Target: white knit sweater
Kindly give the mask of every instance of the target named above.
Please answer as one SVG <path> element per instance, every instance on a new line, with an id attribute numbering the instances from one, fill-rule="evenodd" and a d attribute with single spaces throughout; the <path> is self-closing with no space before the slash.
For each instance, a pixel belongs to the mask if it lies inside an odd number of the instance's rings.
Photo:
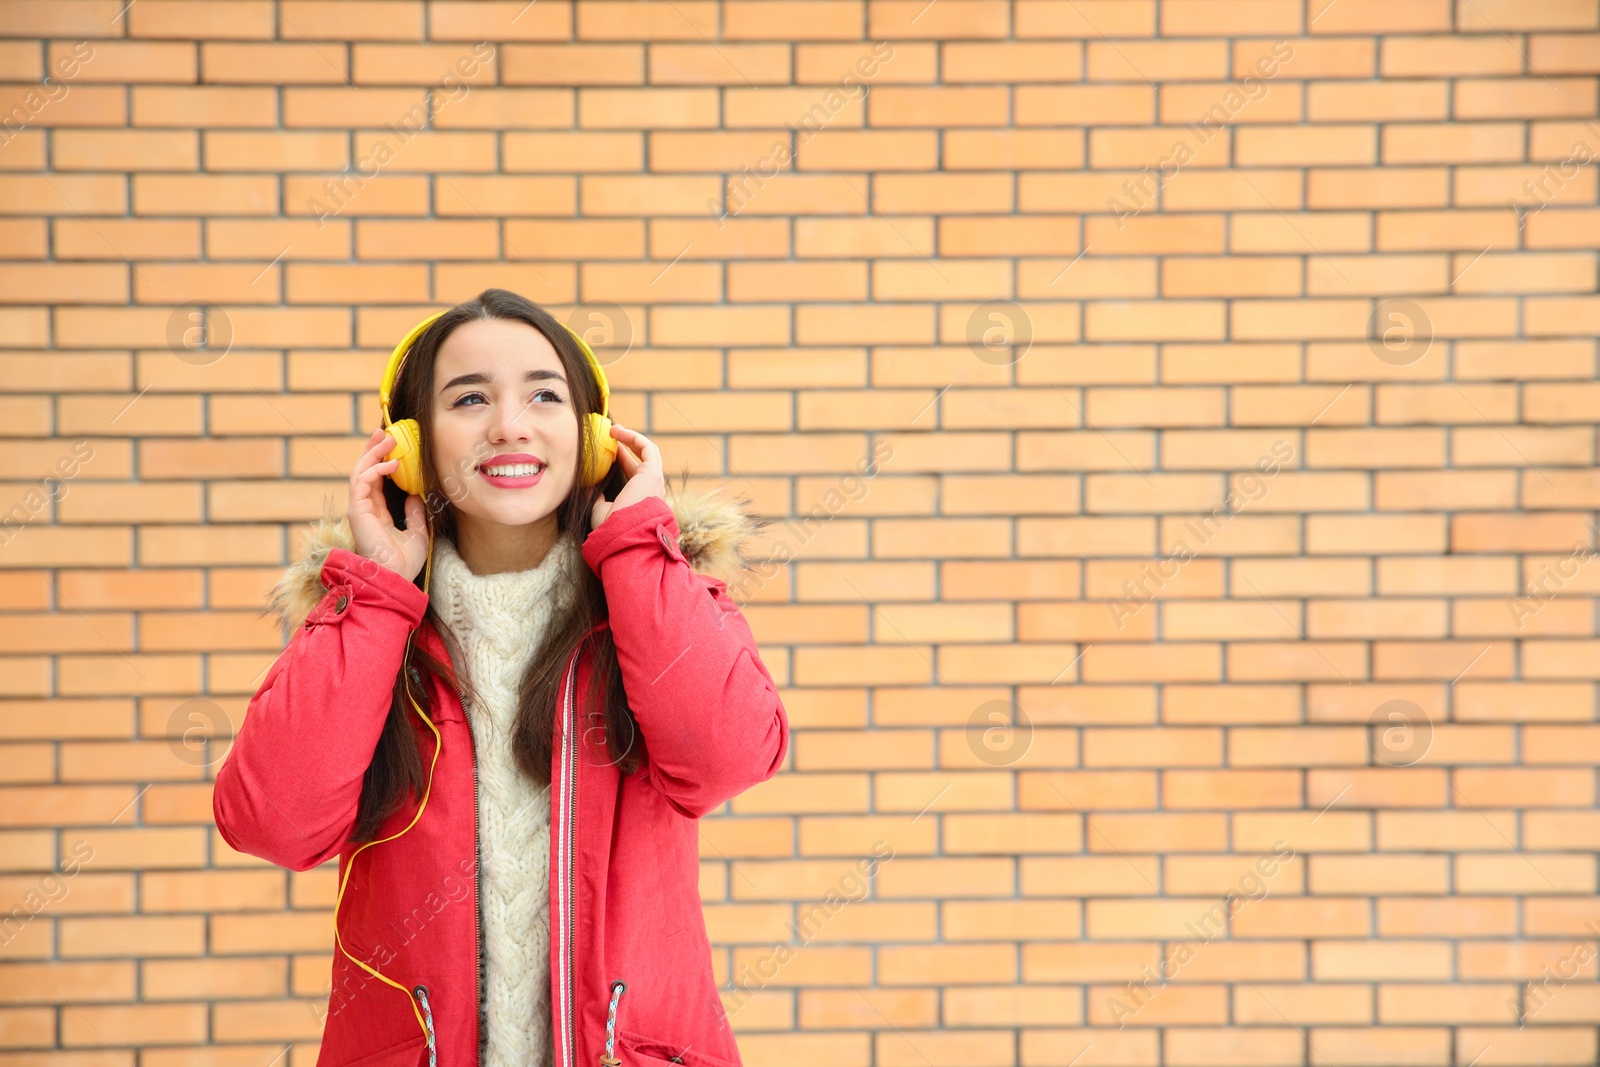
<path id="1" fill-rule="evenodd" d="M 529 658 L 543 638 L 559 599 L 564 605 L 575 592 L 583 560 L 578 542 L 568 536 L 560 539 L 536 568 L 498 574 L 474 575 L 448 539 L 440 537 L 435 544 L 429 599 L 459 644 L 462 662 L 455 665 L 478 694 L 466 709 L 478 763 L 480 871 L 484 963 L 483 998 L 480 1008 L 482 1067 L 547 1067 L 554 1061 L 549 973 L 549 786 L 536 787 L 515 763 L 508 738 L 516 718 L 519 683 Z"/>

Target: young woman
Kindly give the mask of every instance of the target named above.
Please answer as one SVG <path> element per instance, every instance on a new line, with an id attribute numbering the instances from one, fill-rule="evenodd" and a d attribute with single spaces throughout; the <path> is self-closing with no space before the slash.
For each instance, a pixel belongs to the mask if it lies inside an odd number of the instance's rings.
<path id="1" fill-rule="evenodd" d="M 537 304 L 492 288 L 422 324 L 396 348 L 381 394 L 391 426 L 372 434 L 351 475 L 348 519 L 316 526 L 310 552 L 280 581 L 273 598 L 288 635 L 216 777 L 213 806 L 218 831 L 232 848 L 300 872 L 339 857 L 334 962 L 319 1065 L 582 1067 L 678 1064 L 730 1067 L 743 1063 L 717 992 L 699 895 L 698 818 L 780 769 L 788 748 L 788 722 L 774 682 L 726 585 L 746 567 L 740 545 L 761 524 L 720 496 L 680 491 L 667 501 L 660 450 L 640 432 L 605 422 L 609 385 L 588 347 Z M 613 463 L 598 436 L 616 441 Z"/>

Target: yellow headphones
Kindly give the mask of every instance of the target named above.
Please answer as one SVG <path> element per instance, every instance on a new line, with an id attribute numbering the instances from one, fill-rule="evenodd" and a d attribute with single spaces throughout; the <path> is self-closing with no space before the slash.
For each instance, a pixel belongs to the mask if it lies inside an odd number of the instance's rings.
<path id="1" fill-rule="evenodd" d="M 385 426 L 394 437 L 396 444 L 385 460 L 399 459 L 398 467 L 389 477 L 406 493 L 421 495 L 425 487 L 421 458 L 420 427 L 415 419 L 390 420 L 390 404 L 392 391 L 406 357 L 420 335 L 445 312 L 438 312 L 426 318 L 412 329 L 393 350 L 380 384 L 378 397 Z M 597 485 L 606 475 L 615 461 L 617 441 L 610 435 L 609 402 L 609 384 L 603 369 L 592 349 L 578 333 L 567 327 L 585 356 L 598 383 L 601 395 L 601 411 L 588 413 L 583 423 L 590 440 L 588 460 L 580 482 L 585 486 Z"/>
<path id="2" fill-rule="evenodd" d="M 405 679 L 405 692 L 418 716 L 434 735 L 435 747 L 417 812 L 405 827 L 388 836 L 362 844 L 349 854 L 336 897 L 334 920 L 336 944 L 340 952 L 371 975 L 406 994 L 429 1049 L 431 1064 L 436 1056 L 432 1011 L 425 986 L 405 987 L 349 953 L 343 945 L 338 926 L 340 905 L 358 853 L 373 845 L 393 840 L 414 827 L 426 806 L 442 742 L 438 727 L 428 718 L 413 694 L 412 684 L 421 678 L 409 672 Z M 391 393 L 406 355 L 417 339 L 444 312 L 438 312 L 415 326 L 393 350 L 379 388 L 379 400 L 385 425 L 393 435 L 397 444 L 386 458 L 401 460 L 391 479 L 407 493 L 420 495 L 425 487 L 422 471 L 419 424 L 413 418 L 391 422 L 389 411 Z M 616 440 L 610 436 L 609 385 L 600 363 L 584 339 L 568 327 L 590 364 L 600 387 L 602 413 L 589 413 L 584 423 L 592 444 L 582 484 L 599 484 L 615 461 Z M 432 525 L 428 529 L 430 545 L 424 568 L 422 591 L 427 593 L 431 579 L 432 549 Z M 415 630 L 408 636 L 401 671 L 412 672 L 408 658 Z"/>

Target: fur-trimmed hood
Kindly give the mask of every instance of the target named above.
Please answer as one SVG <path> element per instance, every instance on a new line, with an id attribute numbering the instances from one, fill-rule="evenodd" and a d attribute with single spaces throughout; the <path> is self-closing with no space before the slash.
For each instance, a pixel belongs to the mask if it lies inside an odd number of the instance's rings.
<path id="1" fill-rule="evenodd" d="M 692 570 L 720 580 L 734 588 L 753 565 L 745 552 L 752 538 L 768 523 L 747 511 L 749 500 L 729 498 L 722 490 L 680 488 L 674 491 L 670 488 L 665 500 L 679 527 L 678 544 Z M 326 594 L 320 571 L 333 548 L 354 549 L 348 519 L 330 514 L 307 528 L 304 536 L 305 552 L 285 570 L 273 589 L 266 612 L 277 615 L 286 642 Z"/>

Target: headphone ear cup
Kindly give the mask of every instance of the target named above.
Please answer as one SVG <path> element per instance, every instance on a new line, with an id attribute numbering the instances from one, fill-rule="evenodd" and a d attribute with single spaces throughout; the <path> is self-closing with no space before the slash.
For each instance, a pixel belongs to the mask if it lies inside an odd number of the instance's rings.
<path id="1" fill-rule="evenodd" d="M 389 477 L 406 493 L 418 495 L 422 494 L 424 487 L 423 483 L 419 423 L 411 418 L 390 423 L 388 430 L 395 440 L 395 446 L 385 459 L 399 459 L 399 465 Z"/>
<path id="2" fill-rule="evenodd" d="M 615 462 L 618 441 L 610 433 L 612 421 L 604 414 L 592 412 L 586 417 L 590 440 L 589 466 L 586 471 L 583 485 L 588 486 L 599 484 L 606 476 Z"/>

